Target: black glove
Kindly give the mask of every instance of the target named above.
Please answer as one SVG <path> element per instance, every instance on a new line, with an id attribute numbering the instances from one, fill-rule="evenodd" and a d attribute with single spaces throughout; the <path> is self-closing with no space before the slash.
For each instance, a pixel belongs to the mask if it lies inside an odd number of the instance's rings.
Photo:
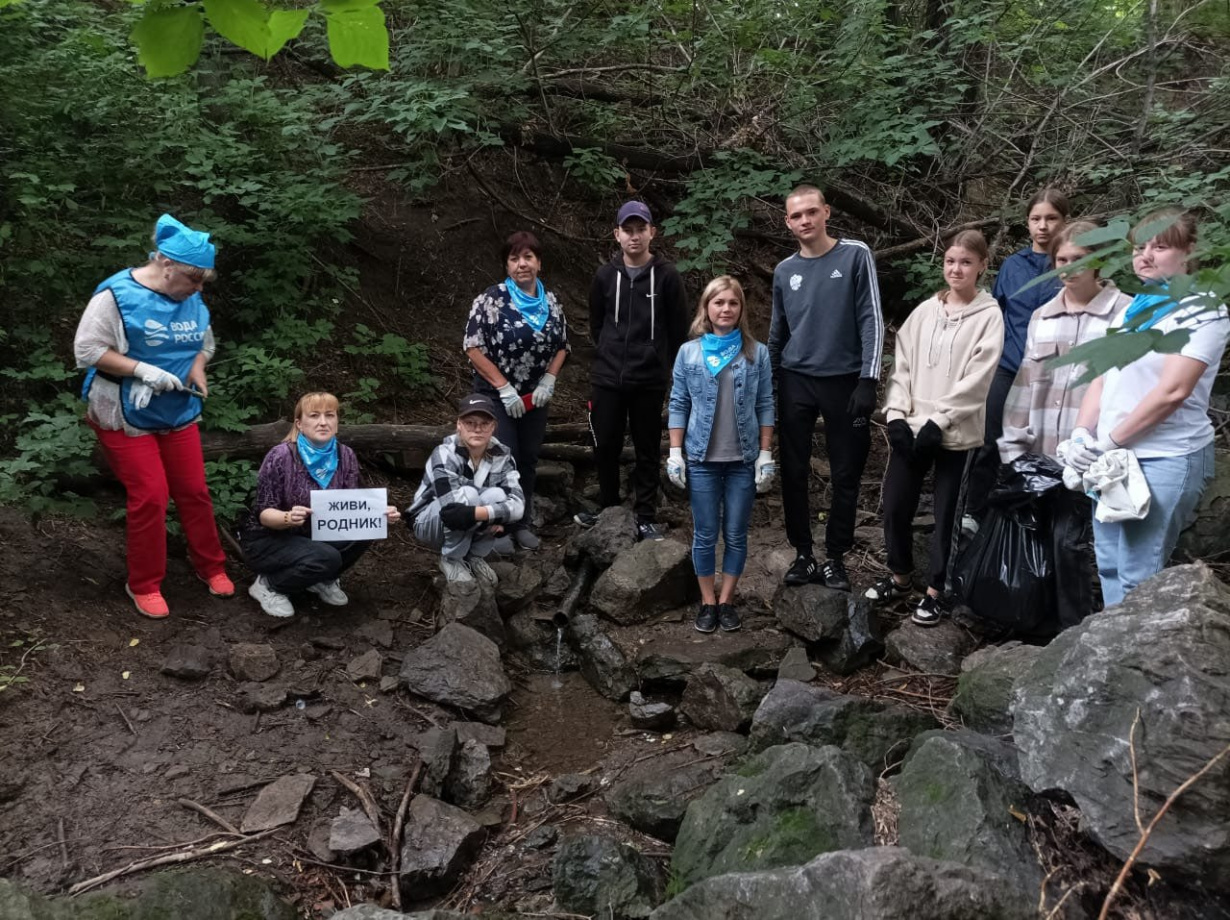
<path id="1" fill-rule="evenodd" d="M 918 433 L 915 439 L 915 455 L 929 456 L 939 449 L 942 441 L 942 431 L 933 420 L 928 420 Z"/>
<path id="2" fill-rule="evenodd" d="M 887 423 L 887 433 L 892 451 L 897 453 L 906 458 L 912 457 L 915 446 L 915 437 L 907 422 L 902 419 L 897 419 Z"/>
<path id="3" fill-rule="evenodd" d="M 467 530 L 474 525 L 476 521 L 475 508 L 458 502 L 454 502 L 443 506 L 440 510 L 440 519 L 447 529 L 457 531 Z"/>
<path id="4" fill-rule="evenodd" d="M 874 410 L 876 401 L 876 380 L 869 378 L 860 378 L 848 401 L 847 412 L 852 418 L 865 418 L 870 416 Z"/>

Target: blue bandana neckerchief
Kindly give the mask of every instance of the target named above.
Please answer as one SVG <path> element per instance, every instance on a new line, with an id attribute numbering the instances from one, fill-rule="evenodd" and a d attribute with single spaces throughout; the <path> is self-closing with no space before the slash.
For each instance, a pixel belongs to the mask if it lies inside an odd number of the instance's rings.
<path id="1" fill-rule="evenodd" d="M 1171 300 L 1169 294 L 1140 293 L 1135 295 L 1124 316 L 1124 326 L 1128 326 L 1135 317 L 1159 304 L 1165 303 Z M 1146 321 L 1136 328 L 1138 332 L 1150 328 L 1180 307 L 1180 303 L 1171 303 L 1169 307 L 1154 310 Z M 1163 283 L 1158 286 L 1165 290 L 1168 286 Z"/>
<path id="2" fill-rule="evenodd" d="M 534 296 L 527 295 L 510 276 L 505 279 L 505 286 L 509 293 L 512 304 L 534 331 L 541 333 L 546 324 L 549 313 L 549 309 L 544 287 L 540 279 L 536 283 L 536 292 Z"/>
<path id="3" fill-rule="evenodd" d="M 706 369 L 715 377 L 738 355 L 742 348 L 742 338 L 741 331 L 737 328 L 722 337 L 712 333 L 707 333 L 701 336 L 700 344 Z"/>
<path id="4" fill-rule="evenodd" d="M 316 446 L 301 432 L 296 441 L 299 455 L 311 477 L 323 489 L 327 489 L 338 467 L 339 459 L 336 437 L 331 438 L 326 444 L 320 447 Z"/>

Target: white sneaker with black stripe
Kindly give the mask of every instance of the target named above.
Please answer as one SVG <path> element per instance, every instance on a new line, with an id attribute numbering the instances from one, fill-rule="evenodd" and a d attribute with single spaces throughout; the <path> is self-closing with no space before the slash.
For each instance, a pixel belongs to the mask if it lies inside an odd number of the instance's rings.
<path id="1" fill-rule="evenodd" d="M 911 619 L 914 624 L 924 627 L 932 627 L 938 625 L 942 617 L 943 607 L 939 597 L 926 593 L 922 598 L 912 614 Z"/>

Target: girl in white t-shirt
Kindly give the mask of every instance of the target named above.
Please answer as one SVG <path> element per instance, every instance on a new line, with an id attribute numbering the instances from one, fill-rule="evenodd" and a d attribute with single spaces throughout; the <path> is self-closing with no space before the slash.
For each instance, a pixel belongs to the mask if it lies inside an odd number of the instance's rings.
<path id="1" fill-rule="evenodd" d="M 1119 447 L 1134 451 L 1153 495 L 1148 515 L 1142 520 L 1113 523 L 1094 522 L 1095 549 L 1105 605 L 1119 603 L 1135 586 L 1163 569 L 1183 529 L 1189 522 L 1214 471 L 1213 428 L 1207 415 L 1211 390 L 1230 331 L 1230 320 L 1223 305 L 1209 305 L 1206 298 L 1194 295 L 1176 303 L 1163 294 L 1142 292 L 1111 326 L 1168 331 L 1188 329 L 1189 339 L 1176 354 L 1149 353 L 1125 367 L 1109 371 L 1091 384 L 1083 399 L 1066 462 L 1082 472 L 1101 453 Z M 1194 216 L 1174 208 L 1150 214 L 1133 229 L 1133 269 L 1142 282 L 1164 289 L 1171 278 L 1187 271 L 1198 238 Z M 1137 236 L 1142 228 L 1168 218 L 1175 220 L 1165 231 L 1143 241 Z"/>

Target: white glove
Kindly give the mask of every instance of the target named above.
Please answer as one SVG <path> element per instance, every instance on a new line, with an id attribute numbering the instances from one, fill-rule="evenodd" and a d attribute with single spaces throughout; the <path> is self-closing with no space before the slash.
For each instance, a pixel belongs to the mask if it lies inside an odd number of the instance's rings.
<path id="1" fill-rule="evenodd" d="M 135 408 L 141 410 L 146 408 L 154 394 L 154 390 L 147 384 L 137 380 L 131 386 L 129 392 L 129 398 Z"/>
<path id="2" fill-rule="evenodd" d="M 760 450 L 759 455 L 755 463 L 755 484 L 757 493 L 765 493 L 769 490 L 776 473 L 776 469 L 771 450 Z"/>
<path id="3" fill-rule="evenodd" d="M 184 388 L 181 380 L 174 375 L 153 365 L 143 362 L 137 362 L 132 374 L 155 393 L 160 393 L 170 390 L 180 390 Z"/>
<path id="4" fill-rule="evenodd" d="M 525 406 L 520 395 L 509 382 L 498 388 L 498 393 L 507 414 L 510 418 L 521 418 L 525 413 Z"/>
<path id="5" fill-rule="evenodd" d="M 1077 428 L 1073 432 L 1066 449 L 1065 464 L 1081 473 L 1085 472 L 1094 461 L 1103 453 L 1103 449 L 1097 444 L 1091 432 L 1084 428 Z"/>
<path id="6" fill-rule="evenodd" d="M 540 408 L 544 406 L 550 401 L 553 396 L 556 378 L 554 374 L 549 373 L 545 373 L 536 387 L 532 395 L 532 400 L 535 407 Z"/>
<path id="7" fill-rule="evenodd" d="M 666 468 L 668 479 L 675 485 L 681 489 L 686 489 L 686 462 L 681 448 L 671 447 L 669 453 Z"/>

